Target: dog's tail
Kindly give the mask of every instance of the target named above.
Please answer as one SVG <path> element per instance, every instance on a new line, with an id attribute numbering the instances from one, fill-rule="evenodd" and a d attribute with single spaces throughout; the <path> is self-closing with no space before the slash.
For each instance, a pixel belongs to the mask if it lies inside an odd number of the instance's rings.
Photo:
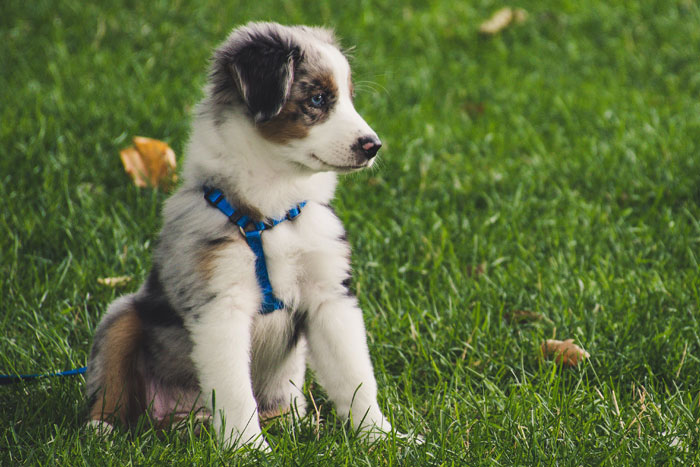
<path id="1" fill-rule="evenodd" d="M 87 372 L 87 386 L 90 407 L 89 418 L 93 421 L 112 423 L 119 422 L 127 426 L 133 426 L 146 408 L 144 380 L 140 367 L 143 328 L 141 320 L 133 303 L 133 296 L 126 296 L 114 302 L 98 326 L 96 332 Z"/>

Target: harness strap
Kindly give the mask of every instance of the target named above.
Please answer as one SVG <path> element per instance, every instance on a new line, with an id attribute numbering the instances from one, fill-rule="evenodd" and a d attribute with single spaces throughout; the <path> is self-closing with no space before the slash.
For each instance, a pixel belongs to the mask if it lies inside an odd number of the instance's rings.
<path id="1" fill-rule="evenodd" d="M 232 206 L 225 198 L 222 192 L 217 189 L 204 187 L 205 199 L 213 206 L 220 210 L 233 224 L 237 225 L 256 257 L 255 267 L 257 280 L 262 293 L 261 314 L 266 314 L 284 308 L 284 303 L 275 297 L 269 277 L 262 242 L 262 232 L 270 229 L 282 222 L 295 219 L 307 202 L 303 202 L 289 210 L 283 218 L 270 220 L 266 222 L 254 221 Z"/>
<path id="2" fill-rule="evenodd" d="M 269 278 L 263 248 L 261 235 L 262 231 L 258 230 L 245 232 L 245 236 L 249 246 L 256 256 L 256 261 L 255 266 L 257 279 L 263 296 L 260 312 L 264 314 L 269 313 L 284 308 L 284 303 L 275 297 Z"/>

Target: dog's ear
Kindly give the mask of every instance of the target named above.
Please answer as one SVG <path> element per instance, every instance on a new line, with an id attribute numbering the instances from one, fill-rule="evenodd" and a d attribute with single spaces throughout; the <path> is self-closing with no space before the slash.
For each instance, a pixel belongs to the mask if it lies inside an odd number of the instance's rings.
<path id="1" fill-rule="evenodd" d="M 213 93 L 219 102 L 231 103 L 230 94 L 235 90 L 252 115 L 256 123 L 264 122 L 278 115 L 289 97 L 294 77 L 295 62 L 299 60 L 299 47 L 289 39 L 273 29 L 267 30 L 245 28 L 235 32 L 215 53 L 212 73 Z"/>
<path id="2" fill-rule="evenodd" d="M 294 56 L 293 52 L 268 43 L 252 42 L 238 53 L 235 60 L 230 67 L 241 96 L 253 115 L 256 123 L 264 122 L 278 115 L 288 98 L 294 77 Z"/>

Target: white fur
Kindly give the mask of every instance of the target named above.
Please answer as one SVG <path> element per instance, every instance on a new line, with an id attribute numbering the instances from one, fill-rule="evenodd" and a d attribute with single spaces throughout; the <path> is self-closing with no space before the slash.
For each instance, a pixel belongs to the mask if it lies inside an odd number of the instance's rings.
<path id="1" fill-rule="evenodd" d="M 281 144 L 263 138 L 250 117 L 243 112 L 232 112 L 219 122 L 207 109 L 207 101 L 200 105 L 187 151 L 189 156 L 183 172 L 184 186 L 166 205 L 166 224 L 200 200 L 202 181 L 213 173 L 229 182 L 242 202 L 257 209 L 267 218 L 279 218 L 291 207 L 303 200 L 309 202 L 300 216 L 263 233 L 263 242 L 270 280 L 276 296 L 290 308 L 307 310 L 307 333 L 291 354 L 279 339 L 291 315 L 286 309 L 269 315 L 259 315 L 260 293 L 254 272 L 254 256 L 244 242 L 234 242 L 217 258 L 215 278 L 205 287 L 217 296 L 185 324 L 195 345 L 191 357 L 198 372 L 204 400 L 215 398 L 214 423 L 228 441 L 238 441 L 268 448 L 261 434 L 254 395 L 272 401 L 282 399 L 304 413 L 304 400 L 300 390 L 304 381 L 305 358 L 308 351 L 312 367 L 342 417 L 351 416 L 355 428 L 371 431 L 374 426 L 385 432 L 392 430 L 376 401 L 377 389 L 366 341 L 362 313 L 356 301 L 341 284 L 350 274 L 348 245 L 339 238 L 343 233 L 343 226 L 328 207 L 336 185 L 336 175 L 330 168 L 347 166 L 354 156 L 350 153 L 352 142 L 365 135 L 376 135 L 353 107 L 348 82 L 350 70 L 347 61 L 335 47 L 320 41 L 314 46 L 332 70 L 339 90 L 338 100 L 329 118 L 311 129 L 308 137 Z M 208 210 L 213 219 L 202 223 L 202 229 L 219 230 L 232 228 L 221 213 Z M 178 258 L 163 257 L 163 268 L 179 267 Z"/>
<path id="2" fill-rule="evenodd" d="M 333 71 L 334 80 L 338 87 L 339 94 L 332 118 L 311 128 L 309 136 L 303 139 L 290 142 L 284 148 L 280 148 L 283 156 L 307 167 L 313 171 L 324 171 L 333 170 L 353 164 L 351 155 L 348 150 L 354 141 L 363 136 L 372 136 L 377 137 L 375 133 L 354 108 L 349 84 L 350 68 L 346 59 L 337 49 L 327 44 L 320 44 L 319 51 Z M 373 166 L 374 159 L 371 159 L 365 167 Z M 316 158 L 309 157 L 310 153 L 315 153 Z"/>

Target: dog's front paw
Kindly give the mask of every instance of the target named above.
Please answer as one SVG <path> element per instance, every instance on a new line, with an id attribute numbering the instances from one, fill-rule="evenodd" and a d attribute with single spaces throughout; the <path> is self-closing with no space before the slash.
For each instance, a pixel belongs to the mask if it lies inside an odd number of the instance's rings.
<path id="1" fill-rule="evenodd" d="M 258 423 L 251 422 L 251 426 L 246 426 L 243 430 L 234 426 L 230 428 L 223 423 L 220 417 L 215 417 L 213 425 L 214 429 L 218 436 L 219 442 L 225 449 L 234 448 L 238 448 L 246 446 L 255 449 L 265 452 L 271 452 L 271 448 L 263 436 Z"/>
<path id="2" fill-rule="evenodd" d="M 375 426 L 373 427 L 368 427 L 360 431 L 360 436 L 363 437 L 372 442 L 389 438 L 392 436 L 404 443 L 417 445 L 421 445 L 425 443 L 423 436 L 415 433 L 410 433 L 406 434 L 398 431 L 392 433 L 391 429 L 386 431 Z"/>
<path id="3" fill-rule="evenodd" d="M 422 435 L 415 433 L 410 433 L 406 434 L 398 432 L 396 432 L 396 437 L 407 443 L 417 445 L 422 445 L 426 442 Z"/>
<path id="4" fill-rule="evenodd" d="M 392 431 L 392 426 L 388 420 L 382 415 L 372 418 L 367 417 L 361 421 L 361 423 L 356 428 L 360 436 L 363 437 L 372 442 L 388 437 Z"/>
<path id="5" fill-rule="evenodd" d="M 221 444 L 225 449 L 247 447 L 268 453 L 272 451 L 268 443 L 264 438 L 261 432 L 253 433 L 244 431 L 242 433 L 237 430 L 230 430 L 227 434 L 220 436 Z"/>
<path id="6" fill-rule="evenodd" d="M 271 453 L 272 450 L 268 442 L 264 438 L 261 433 L 258 437 L 249 441 L 245 442 L 245 446 L 258 450 L 265 453 Z"/>
<path id="7" fill-rule="evenodd" d="M 425 440 L 420 434 L 413 432 L 407 434 L 396 431 L 394 433 L 392 426 L 385 417 L 378 420 L 364 421 L 359 428 L 359 433 L 361 437 L 363 437 L 372 442 L 388 438 L 392 436 L 392 435 L 403 442 L 418 445 L 424 444 Z"/>

